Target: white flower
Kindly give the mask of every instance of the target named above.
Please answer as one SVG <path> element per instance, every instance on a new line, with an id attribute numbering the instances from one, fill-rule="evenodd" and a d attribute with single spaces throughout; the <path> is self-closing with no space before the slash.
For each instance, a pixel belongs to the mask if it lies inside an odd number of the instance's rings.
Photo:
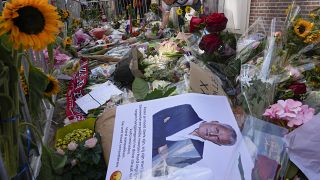
<path id="1" fill-rule="evenodd" d="M 73 142 L 70 142 L 68 145 L 68 150 L 73 151 L 77 149 L 78 146 L 79 145 Z"/>
<path id="2" fill-rule="evenodd" d="M 78 162 L 78 160 L 77 159 L 73 159 L 71 162 L 72 167 L 76 165 Z"/>
<path id="3" fill-rule="evenodd" d="M 56 152 L 58 153 L 56 154 L 65 155 L 65 153 L 62 149 L 58 148 Z"/>
<path id="4" fill-rule="evenodd" d="M 95 147 L 97 142 L 97 138 L 93 137 L 94 138 L 91 138 L 85 141 L 85 145 L 84 146 L 88 148 L 94 148 Z"/>

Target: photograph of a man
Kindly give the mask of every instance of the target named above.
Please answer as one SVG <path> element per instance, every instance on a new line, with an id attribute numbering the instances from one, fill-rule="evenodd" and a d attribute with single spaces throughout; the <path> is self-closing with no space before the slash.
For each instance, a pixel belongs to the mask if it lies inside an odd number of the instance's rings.
<path id="1" fill-rule="evenodd" d="M 182 168 L 200 161 L 203 157 L 204 144 L 205 140 L 218 146 L 231 146 L 235 144 L 237 139 L 237 135 L 234 129 L 230 125 L 221 123 L 220 122 L 208 119 L 208 120 L 201 119 L 190 104 L 184 104 L 164 109 L 158 112 L 153 115 L 153 140 L 152 159 L 158 162 L 153 164 L 153 176 L 162 176 L 168 174 L 168 167 Z"/>

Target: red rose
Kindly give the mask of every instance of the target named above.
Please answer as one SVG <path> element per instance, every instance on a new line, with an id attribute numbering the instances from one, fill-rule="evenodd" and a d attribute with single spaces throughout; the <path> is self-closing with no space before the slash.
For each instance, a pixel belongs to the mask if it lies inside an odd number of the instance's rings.
<path id="1" fill-rule="evenodd" d="M 210 15 L 209 15 L 206 20 L 206 28 L 210 33 L 214 33 L 219 32 L 225 29 L 227 24 L 228 20 L 224 15 L 224 13 L 214 13 Z"/>
<path id="2" fill-rule="evenodd" d="M 202 24 L 206 23 L 205 22 L 205 18 L 207 17 L 202 17 L 200 18 L 196 17 L 192 17 L 190 21 L 190 33 L 192 33 L 196 30 L 200 29 Z"/>
<path id="3" fill-rule="evenodd" d="M 294 92 L 295 95 L 298 95 L 305 94 L 307 90 L 306 87 L 307 86 L 303 83 L 296 82 L 292 84 L 287 88 L 290 89 Z"/>
<path id="4" fill-rule="evenodd" d="M 223 42 L 221 40 L 218 35 L 214 34 L 210 34 L 203 36 L 199 45 L 199 48 L 203 50 L 208 53 L 212 53 L 218 49 L 220 45 L 222 45 Z"/>

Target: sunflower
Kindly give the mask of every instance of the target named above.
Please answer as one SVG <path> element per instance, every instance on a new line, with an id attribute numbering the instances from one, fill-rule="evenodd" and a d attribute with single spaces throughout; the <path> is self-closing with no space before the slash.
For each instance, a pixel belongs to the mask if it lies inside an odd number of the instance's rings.
<path id="1" fill-rule="evenodd" d="M 69 37 L 68 37 L 64 39 L 63 43 L 64 47 L 68 46 L 72 44 L 72 39 Z"/>
<path id="2" fill-rule="evenodd" d="M 49 82 L 45 91 L 44 90 L 44 95 L 48 97 L 52 96 L 50 95 L 55 95 L 60 92 L 60 90 L 59 81 L 54 78 L 54 77 L 50 75 L 46 76 L 48 77 L 48 80 Z"/>
<path id="3" fill-rule="evenodd" d="M 190 13 L 191 11 L 191 7 L 190 6 L 186 6 L 185 11 L 186 13 Z"/>
<path id="4" fill-rule="evenodd" d="M 181 8 L 178 8 L 176 11 L 177 16 L 178 15 L 182 15 L 183 12 Z"/>
<path id="5" fill-rule="evenodd" d="M 314 24 L 308 21 L 302 19 L 298 19 L 297 22 L 294 27 L 294 32 L 299 36 L 303 38 L 304 38 L 309 34 L 310 34 L 311 31 L 314 25 Z"/>
<path id="6" fill-rule="evenodd" d="M 25 96 L 29 95 L 28 94 L 29 89 L 28 91 L 28 85 L 27 85 L 25 77 L 24 70 L 23 66 L 21 66 L 20 73 L 20 80 L 23 91 Z"/>
<path id="7" fill-rule="evenodd" d="M 316 33 L 314 33 L 310 35 L 305 38 L 304 42 L 310 44 L 311 43 L 315 43 L 320 41 L 320 32 Z"/>
<path id="8" fill-rule="evenodd" d="M 78 19 L 72 19 L 72 26 L 75 26 L 76 27 L 80 25 L 80 20 Z"/>
<path id="9" fill-rule="evenodd" d="M 63 26 L 59 20 L 59 16 L 56 11 L 56 7 L 49 4 L 48 5 L 48 1 L 42 0 L 13 0 L 10 2 L 6 2 L 5 6 L 0 17 L 0 36 L 7 32 L 11 33 L 9 38 L 13 45 L 15 49 L 21 48 L 27 49 L 32 48 L 36 50 L 40 50 L 44 48 L 49 44 L 55 41 L 56 36 L 59 32 L 59 27 Z"/>
<path id="10" fill-rule="evenodd" d="M 62 10 L 62 17 L 63 19 L 67 19 L 70 15 L 70 12 L 67 10 Z"/>

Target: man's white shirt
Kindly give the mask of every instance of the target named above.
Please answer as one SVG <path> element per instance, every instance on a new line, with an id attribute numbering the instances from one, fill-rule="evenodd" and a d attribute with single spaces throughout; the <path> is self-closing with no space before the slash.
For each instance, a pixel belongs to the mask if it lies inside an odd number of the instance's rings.
<path id="1" fill-rule="evenodd" d="M 170 136 L 166 137 L 166 140 L 169 141 L 178 141 L 190 139 L 197 140 L 204 142 L 205 141 L 201 138 L 197 136 L 191 134 L 195 129 L 199 128 L 199 125 L 205 121 L 201 121 L 197 123 L 184 129 L 183 129 L 176 133 Z"/>

